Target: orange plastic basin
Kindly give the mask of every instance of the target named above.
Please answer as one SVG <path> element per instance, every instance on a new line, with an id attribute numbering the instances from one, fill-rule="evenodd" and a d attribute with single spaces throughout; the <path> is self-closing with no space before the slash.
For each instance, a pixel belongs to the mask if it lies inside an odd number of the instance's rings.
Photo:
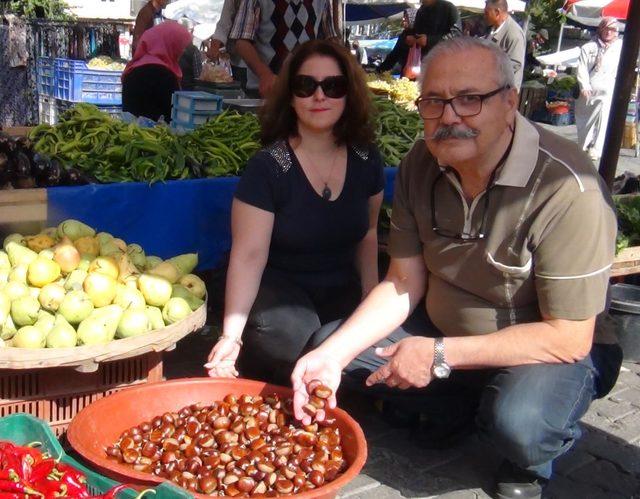
<path id="1" fill-rule="evenodd" d="M 92 403 L 76 415 L 67 431 L 67 439 L 76 451 L 95 466 L 99 472 L 118 481 L 135 485 L 156 485 L 166 480 L 151 474 L 139 472 L 106 457 L 105 448 L 117 441 L 123 431 L 166 412 L 173 412 L 197 402 L 210 403 L 221 399 L 228 394 L 265 395 L 275 393 L 287 397 L 292 396 L 292 389 L 244 379 L 204 378 L 191 378 L 136 386 L 113 394 Z M 334 481 L 314 490 L 296 494 L 296 498 L 333 499 L 339 490 L 358 475 L 366 460 L 367 454 L 366 442 L 361 428 L 347 413 L 339 409 L 329 410 L 329 415 L 335 418 L 342 435 L 343 454 L 349 465 L 348 469 Z M 200 499 L 211 496 L 192 494 Z"/>

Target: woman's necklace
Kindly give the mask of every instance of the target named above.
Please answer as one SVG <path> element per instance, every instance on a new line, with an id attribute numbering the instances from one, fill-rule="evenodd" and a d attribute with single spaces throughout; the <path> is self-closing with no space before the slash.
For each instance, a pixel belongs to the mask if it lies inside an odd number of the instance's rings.
<path id="1" fill-rule="evenodd" d="M 299 148 L 304 154 L 304 155 L 314 171 L 317 173 L 324 185 L 321 195 L 324 200 L 330 200 L 332 196 L 332 192 L 327 183 L 331 180 L 337 157 L 338 153 L 339 147 L 334 150 L 332 165 L 328 175 L 327 180 L 323 179 L 318 169 L 311 160 L 307 152 L 303 148 L 299 147 Z"/>

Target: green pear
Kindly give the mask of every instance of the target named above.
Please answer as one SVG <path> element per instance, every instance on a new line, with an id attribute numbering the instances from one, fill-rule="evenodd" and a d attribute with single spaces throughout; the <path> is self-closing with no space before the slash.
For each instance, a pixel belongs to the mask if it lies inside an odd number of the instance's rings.
<path id="1" fill-rule="evenodd" d="M 183 298 L 190 306 L 191 310 L 195 310 L 201 306 L 205 302 L 194 295 L 184 286 L 179 284 L 173 284 L 172 298 L 175 297 Z"/>
<path id="2" fill-rule="evenodd" d="M 9 235 L 4 239 L 3 244 L 3 248 L 6 252 L 8 246 L 10 242 L 14 242 L 25 247 L 26 243 L 25 239 L 23 235 L 16 233 L 14 233 Z"/>
<path id="3" fill-rule="evenodd" d="M 145 310 L 143 309 L 126 309 L 123 313 L 117 328 L 116 335 L 119 338 L 127 338 L 144 334 L 152 330 L 152 324 Z"/>
<path id="4" fill-rule="evenodd" d="M 162 316 L 162 311 L 158 307 L 146 305 L 145 311 L 151 323 L 152 329 L 155 330 L 164 328 L 165 326 L 164 320 Z"/>
<path id="5" fill-rule="evenodd" d="M 7 253 L 1 250 L 0 251 L 0 269 L 4 270 L 9 269 L 11 268 L 11 264 L 8 257 Z"/>
<path id="6" fill-rule="evenodd" d="M 9 276 L 11 271 L 8 269 L 0 269 L 0 288 L 4 287 L 4 286 L 8 281 L 9 283 Z"/>
<path id="7" fill-rule="evenodd" d="M 57 227 L 47 227 L 40 232 L 41 234 L 46 235 L 56 240 L 59 239 L 58 236 L 57 231 Z"/>
<path id="8" fill-rule="evenodd" d="M 18 326 L 24 326 L 33 325 L 38 318 L 38 313 L 40 309 L 39 301 L 31 296 L 23 296 L 11 302 L 11 315 L 15 324 Z"/>
<path id="9" fill-rule="evenodd" d="M 162 277 L 146 274 L 142 274 L 138 280 L 138 286 L 144 297 L 147 304 L 150 305 L 161 307 L 168 302 L 171 297 L 172 291 L 172 286 L 170 282 Z"/>
<path id="10" fill-rule="evenodd" d="M 157 266 L 158 265 L 163 261 L 160 257 L 154 256 L 147 256 L 146 259 L 145 265 L 143 268 L 146 270 L 150 270 Z"/>
<path id="11" fill-rule="evenodd" d="M 82 254 L 84 255 L 81 255 L 80 261 L 78 265 L 78 269 L 81 270 L 86 271 L 88 272 L 92 262 L 93 262 L 94 258 L 90 255 L 86 254 Z"/>
<path id="12" fill-rule="evenodd" d="M 146 258 L 145 253 L 141 246 L 137 244 L 129 244 L 127 247 L 127 254 L 131 262 L 139 269 L 143 269 L 146 263 Z"/>
<path id="13" fill-rule="evenodd" d="M 6 293 L 0 290 L 0 325 L 4 324 L 5 321 L 10 312 L 11 306 L 11 301 Z"/>
<path id="14" fill-rule="evenodd" d="M 83 237 L 91 237 L 95 236 L 95 230 L 82 222 L 73 219 L 69 219 L 62 222 L 58 225 L 57 232 L 58 237 L 61 239 L 65 236 L 74 241 Z"/>
<path id="15" fill-rule="evenodd" d="M 8 340 L 12 338 L 17 331 L 17 329 L 10 314 L 8 315 L 2 327 L 2 331 L 0 334 L 0 338 L 4 340 Z"/>
<path id="16" fill-rule="evenodd" d="M 20 265 L 24 265 L 28 266 L 32 261 L 36 259 L 38 254 L 34 251 L 14 241 L 12 241 L 7 244 L 6 249 L 10 262 L 13 267 Z"/>
<path id="17" fill-rule="evenodd" d="M 95 310 L 85 319 L 79 324 L 77 332 L 79 344 L 88 345 L 99 345 L 106 344 L 113 340 L 119 323 L 123 313 L 122 308 L 116 305 L 110 305 Z"/>
<path id="18" fill-rule="evenodd" d="M 3 291 L 8 297 L 12 302 L 20 297 L 30 295 L 29 287 L 25 284 L 17 282 L 8 282 L 3 289 Z"/>
<path id="19" fill-rule="evenodd" d="M 28 266 L 26 265 L 18 265 L 13 267 L 10 272 L 8 278 L 8 282 L 17 282 L 27 284 L 27 280 Z"/>
<path id="20" fill-rule="evenodd" d="M 66 279 L 64 286 L 64 288 L 68 291 L 82 290 L 84 281 L 88 274 L 86 270 L 76 269 L 69 274 Z"/>
<path id="21" fill-rule="evenodd" d="M 148 274 L 162 277 L 169 281 L 172 284 L 177 282 L 180 277 L 180 273 L 178 269 L 175 264 L 169 261 L 164 261 L 147 272 Z"/>
<path id="22" fill-rule="evenodd" d="M 113 303 L 120 306 L 124 309 L 145 309 L 145 299 L 142 293 L 138 289 L 122 284 L 118 284 L 115 297 Z"/>
<path id="23" fill-rule="evenodd" d="M 187 302 L 187 301 L 182 298 L 176 297 L 170 299 L 164 306 L 162 310 L 163 318 L 166 324 L 173 324 L 185 318 L 191 314 L 191 308 Z"/>
<path id="24" fill-rule="evenodd" d="M 198 257 L 197 253 L 190 253 L 177 256 L 169 259 L 177 268 L 181 276 L 191 273 L 194 270 L 198 263 Z"/>
<path id="25" fill-rule="evenodd" d="M 46 335 L 46 346 L 49 348 L 66 348 L 75 347 L 77 343 L 77 335 L 76 331 L 66 320 L 62 315 L 58 314 L 55 318 L 53 329 Z"/>
<path id="26" fill-rule="evenodd" d="M 95 237 L 101 246 L 105 244 L 109 241 L 115 238 L 112 234 L 105 232 L 99 232 Z"/>
<path id="27" fill-rule="evenodd" d="M 52 314 L 44 310 L 39 310 L 38 318 L 34 325 L 36 327 L 42 331 L 46 335 L 52 330 L 54 326 L 55 318 Z"/>
<path id="28" fill-rule="evenodd" d="M 112 303 L 115 297 L 117 289 L 117 281 L 108 275 L 96 272 L 90 272 L 85 280 L 83 284 L 84 291 L 88 294 L 96 308 L 103 307 Z"/>
<path id="29" fill-rule="evenodd" d="M 29 291 L 29 295 L 34 298 L 34 299 L 39 300 L 39 295 L 41 291 L 41 288 L 33 287 L 34 286 L 30 286 L 28 287 Z"/>
<path id="30" fill-rule="evenodd" d="M 57 311 L 66 294 L 64 286 L 58 283 L 50 283 L 43 287 L 40 292 L 38 298 L 41 305 L 44 309 L 54 312 Z"/>
<path id="31" fill-rule="evenodd" d="M 55 253 L 53 249 L 43 249 L 45 250 L 41 250 L 38 254 L 39 258 L 44 258 L 49 260 L 53 260 L 54 259 Z"/>
<path id="32" fill-rule="evenodd" d="M 123 253 L 122 249 L 118 245 L 115 239 L 111 239 L 100 245 L 100 256 L 115 256 L 119 255 Z"/>
<path id="33" fill-rule="evenodd" d="M 24 326 L 17 331 L 13 338 L 13 345 L 17 348 L 23 348 L 36 349 L 45 347 L 46 343 L 46 336 L 42 332 L 42 331 L 34 326 Z"/>
<path id="34" fill-rule="evenodd" d="M 179 283 L 188 289 L 192 294 L 201 299 L 203 299 L 206 294 L 206 286 L 203 280 L 199 277 L 193 274 L 187 274 L 180 279 Z"/>
<path id="35" fill-rule="evenodd" d="M 83 290 L 74 290 L 66 294 L 59 306 L 58 311 L 70 324 L 78 324 L 90 315 L 94 309 L 93 303 L 88 295 Z"/>

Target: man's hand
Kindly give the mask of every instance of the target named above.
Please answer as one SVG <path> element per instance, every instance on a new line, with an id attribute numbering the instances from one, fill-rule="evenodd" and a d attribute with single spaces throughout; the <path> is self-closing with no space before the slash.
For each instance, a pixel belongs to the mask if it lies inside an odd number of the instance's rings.
<path id="1" fill-rule="evenodd" d="M 587 100 L 592 96 L 592 91 L 586 89 L 582 89 L 580 93 L 581 93 L 582 97 Z"/>
<path id="2" fill-rule="evenodd" d="M 405 43 L 410 47 L 412 47 L 415 45 L 416 41 L 416 37 L 415 37 L 412 35 L 407 35 L 405 39 Z"/>
<path id="3" fill-rule="evenodd" d="M 207 58 L 211 60 L 218 59 L 220 54 L 220 50 L 223 45 L 222 41 L 215 39 L 210 39 L 207 50 Z"/>
<path id="4" fill-rule="evenodd" d="M 378 369 L 367 378 L 366 385 L 371 386 L 377 383 L 384 383 L 391 387 L 406 389 L 411 387 L 422 388 L 426 387 L 433 379 L 431 368 L 433 363 L 434 345 L 434 338 L 410 337 L 384 348 L 376 348 L 376 354 L 381 357 L 389 358 L 389 362 Z"/>
<path id="5" fill-rule="evenodd" d="M 259 89 L 260 95 L 264 98 L 266 98 L 270 92 L 276 79 L 276 75 L 271 72 L 266 72 L 259 76 Z"/>
<path id="6" fill-rule="evenodd" d="M 426 47 L 427 43 L 427 36 L 425 35 L 418 35 L 417 39 L 416 40 L 417 45 L 421 47 Z"/>
<path id="7" fill-rule="evenodd" d="M 294 391 L 293 405 L 296 419 L 300 420 L 306 425 L 311 424 L 311 418 L 302 408 L 309 400 L 309 395 L 306 388 L 308 383 L 313 380 L 319 380 L 325 385 L 332 389 L 333 393 L 328 400 L 328 404 L 330 408 L 336 408 L 336 393 L 340 383 L 341 377 L 341 366 L 333 357 L 325 354 L 318 349 L 310 352 L 299 359 L 292 373 L 291 378 Z M 323 410 L 319 410 L 316 415 L 316 419 L 322 421 L 325 415 Z"/>

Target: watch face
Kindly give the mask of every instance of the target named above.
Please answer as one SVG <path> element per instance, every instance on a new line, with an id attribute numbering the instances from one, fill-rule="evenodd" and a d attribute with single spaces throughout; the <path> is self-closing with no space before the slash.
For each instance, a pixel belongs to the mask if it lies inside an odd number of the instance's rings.
<path id="1" fill-rule="evenodd" d="M 449 377 L 451 371 L 450 367 L 446 364 L 443 364 L 445 363 L 434 366 L 433 371 L 433 375 L 434 373 L 435 377 L 440 379 Z"/>

